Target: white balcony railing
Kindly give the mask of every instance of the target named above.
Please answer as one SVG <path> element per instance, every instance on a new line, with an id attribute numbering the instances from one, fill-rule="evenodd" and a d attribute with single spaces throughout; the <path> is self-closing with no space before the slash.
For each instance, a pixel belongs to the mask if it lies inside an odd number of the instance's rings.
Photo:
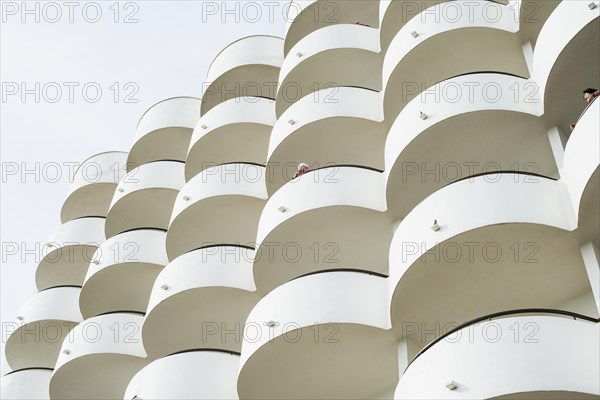
<path id="1" fill-rule="evenodd" d="M 133 144 L 128 157 L 128 171 L 141 165 L 156 161 L 171 160 L 185 161 L 193 129 L 200 116 L 201 99 L 192 97 L 177 97 L 160 101 L 148 109 L 139 120 Z"/>
<path id="2" fill-rule="evenodd" d="M 257 237 L 257 249 L 254 264 L 254 272 L 258 289 L 267 292 L 273 288 L 294 278 L 311 272 L 343 268 L 370 271 L 377 274 L 387 275 L 387 257 L 392 231 L 392 221 L 385 212 L 385 203 L 381 194 L 383 189 L 383 176 L 379 172 L 359 167 L 343 166 L 311 171 L 288 183 L 270 197 L 261 214 Z"/>
<path id="3" fill-rule="evenodd" d="M 275 122 L 275 104 L 273 100 L 255 97 L 240 97 L 223 102 L 212 109 L 201 118 L 194 129 L 186 161 L 186 181 L 190 181 L 195 176 L 209 167 L 214 167 L 221 164 L 241 162 L 254 163 L 264 163 L 267 157 L 267 152 L 270 133 Z"/>
<path id="4" fill-rule="evenodd" d="M 406 323 L 421 323 L 429 329 L 447 324 L 459 324 L 475 317 L 503 310 L 530 307 L 550 308 L 591 289 L 575 234 L 575 216 L 565 206 L 566 188 L 562 183 L 539 177 L 508 173 L 497 175 L 485 175 L 452 184 L 434 193 L 412 210 L 397 228 L 390 249 L 391 313 L 395 331 L 401 336 Z M 436 336 L 427 335 L 422 345 Z"/>
<path id="5" fill-rule="evenodd" d="M 50 384 L 50 398 L 69 399 L 110 399 L 123 398 L 126 388 L 132 377 L 148 363 L 141 339 L 141 328 L 143 319 L 141 315 L 129 313 L 114 313 L 100 316 L 85 320 L 73 329 L 68 337 L 63 343 Z"/>
<path id="6" fill-rule="evenodd" d="M 21 307 L 15 323 L 6 343 L 5 352 L 7 362 L 13 370 L 28 368 L 53 368 L 58 357 L 61 343 L 77 323 L 81 322 L 83 319 L 78 307 L 79 288 L 69 287 L 57 287 L 44 290 L 35 294 Z"/>
<path id="7" fill-rule="evenodd" d="M 156 278 L 143 328 L 143 333 L 145 348 L 153 358 L 191 349 L 215 349 L 239 352 L 241 347 L 244 323 L 250 311 L 260 297 L 256 296 L 252 268 L 253 250 L 244 247 L 224 246 L 216 246 L 189 252 L 173 260 Z"/>
<path id="8" fill-rule="evenodd" d="M 387 129 L 383 123 L 380 93 L 362 88 L 338 87 L 319 91 L 301 99 L 286 110 L 274 125 L 270 138 L 267 168 L 267 190 L 272 194 L 292 178 L 298 164 L 302 162 L 316 168 L 332 165 L 361 165 L 383 170 L 383 150 Z"/>
<path id="9" fill-rule="evenodd" d="M 358 272 L 330 272 L 306 276 L 287 283 L 273 290 L 262 299 L 251 312 L 246 323 L 238 383 L 239 398 L 372 398 L 387 388 L 391 388 L 396 384 L 398 377 L 396 342 L 389 328 L 389 315 L 385 306 L 387 295 L 386 280 L 380 277 Z"/>
<path id="10" fill-rule="evenodd" d="M 102 244 L 96 251 L 87 273 L 78 302 L 83 316 L 87 318 L 106 313 L 122 310 L 145 312 L 147 307 L 152 286 L 158 274 L 168 262 L 166 254 L 165 239 L 165 232 L 158 230 L 140 229 L 116 235 Z"/>
<path id="11" fill-rule="evenodd" d="M 63 223 L 83 217 L 105 217 L 118 183 L 126 173 L 127 153 L 121 152 L 107 152 L 95 155 L 83 162 L 75 172 L 69 192 L 61 210 L 61 222 Z"/>
<path id="12" fill-rule="evenodd" d="M 107 215 L 105 231 L 108 238 L 130 230 L 145 228 L 167 229 L 175 198 L 185 183 L 184 170 L 184 163 L 173 161 L 161 161 L 142 165 L 129 172 L 118 185 Z"/>
<path id="13" fill-rule="evenodd" d="M 228 244 L 252 246 L 255 240 L 259 216 L 267 196 L 265 184 L 265 168 L 261 165 L 234 163 L 208 168 L 190 180 L 181 190 L 174 205 L 166 241 L 169 260 L 173 260 L 180 255 L 195 249 L 216 244 Z"/>
<path id="14" fill-rule="evenodd" d="M 187 399 L 191 400 L 198 399 L 214 399 L 233 400 L 238 399 L 236 384 L 239 365 L 239 357 L 226 352 L 206 351 L 196 351 L 172 355 L 156 360 L 145 367 L 132 379 L 125 393 L 124 399 Z"/>
<path id="15" fill-rule="evenodd" d="M 293 104 L 306 96 L 313 95 L 317 91 L 334 87 L 351 86 L 362 87 L 377 91 L 381 91 L 381 67 L 382 59 L 379 53 L 379 37 L 376 29 L 360 25 L 348 24 L 337 24 L 316 31 L 307 36 L 293 47 L 281 66 L 276 106 L 276 111 L 278 118 Z M 340 65 L 351 66 L 353 68 L 340 68 Z"/>
<path id="16" fill-rule="evenodd" d="M 542 399 L 563 398 L 596 398 L 600 393 L 600 385 L 598 379 L 600 362 L 598 324 L 549 314 L 545 315 L 512 316 L 476 323 L 457 331 L 431 346 L 412 362 L 401 378 L 395 393 L 394 399 L 471 399 L 517 397 Z"/>
<path id="17" fill-rule="evenodd" d="M 207 78 L 207 86 L 202 96 L 201 115 L 206 115 L 208 111 L 217 105 L 232 98 L 243 97 L 262 97 L 274 99 L 277 79 L 283 59 L 283 39 L 271 36 L 258 35 L 246 37 L 233 42 L 218 54 L 209 67 Z"/>
<path id="18" fill-rule="evenodd" d="M 36 270 L 36 284 L 39 291 L 51 287 L 69 285 L 81 286 L 85 277 L 90 263 L 96 250 L 106 239 L 104 232 L 105 218 L 81 218 L 62 224 L 50 238 L 39 254 L 41 260 Z"/>

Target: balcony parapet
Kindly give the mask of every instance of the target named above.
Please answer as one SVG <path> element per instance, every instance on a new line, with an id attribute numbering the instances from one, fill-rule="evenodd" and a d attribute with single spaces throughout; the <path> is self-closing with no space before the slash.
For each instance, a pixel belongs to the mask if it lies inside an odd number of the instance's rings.
<path id="1" fill-rule="evenodd" d="M 165 231 L 154 229 L 140 229 L 123 233 L 115 236 L 105 242 L 97 249 L 89 268 L 78 301 L 82 313 L 85 318 L 90 318 L 104 313 L 122 310 L 130 310 L 140 312 L 146 312 L 152 286 L 158 274 L 168 262 L 166 254 L 165 239 L 166 235 Z"/>
<path id="2" fill-rule="evenodd" d="M 156 161 L 171 160 L 185 161 L 193 129 L 200 116 L 200 110 L 201 100 L 193 97 L 177 97 L 163 100 L 150 107 L 142 116 L 138 123 L 133 143 L 128 158 L 128 172 L 141 165 Z"/>
<path id="3" fill-rule="evenodd" d="M 107 239 L 124 232 L 136 229 L 150 228 L 166 230 L 176 197 L 180 189 L 185 185 L 184 168 L 184 163 L 177 161 L 158 161 L 139 166 L 126 175 L 119 184 L 111 203 L 107 216 L 105 228 Z"/>
<path id="4" fill-rule="evenodd" d="M 105 217 L 118 183 L 126 173 L 127 153 L 123 152 L 107 152 L 95 155 L 84 161 L 75 172 L 67 197 L 61 209 L 61 222 L 65 223 L 82 217 Z"/>

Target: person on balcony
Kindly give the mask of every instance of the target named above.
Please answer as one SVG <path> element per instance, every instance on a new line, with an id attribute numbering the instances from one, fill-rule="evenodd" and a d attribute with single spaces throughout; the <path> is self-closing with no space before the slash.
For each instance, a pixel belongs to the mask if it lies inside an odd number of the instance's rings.
<path id="1" fill-rule="evenodd" d="M 293 179 L 297 178 L 301 176 L 310 170 L 309 166 L 305 163 L 301 163 L 297 165 L 297 170 L 295 173 L 292 178 Z"/>
<path id="2" fill-rule="evenodd" d="M 588 88 L 583 91 L 583 100 L 589 104 L 592 103 L 595 99 L 596 98 L 600 96 L 600 91 L 597 89 L 592 88 Z M 571 124 L 570 127 L 572 131 L 575 127 L 575 124 Z"/>
<path id="3" fill-rule="evenodd" d="M 588 102 L 586 103 L 591 103 L 596 97 L 600 96 L 600 91 L 596 89 L 590 88 L 583 90 L 583 95 L 584 101 Z"/>

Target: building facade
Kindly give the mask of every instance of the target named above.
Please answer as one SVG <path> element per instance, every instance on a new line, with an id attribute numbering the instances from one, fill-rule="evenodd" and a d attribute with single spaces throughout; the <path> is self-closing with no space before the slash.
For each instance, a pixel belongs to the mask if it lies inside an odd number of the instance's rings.
<path id="1" fill-rule="evenodd" d="M 253 36 L 237 40 L 218 54 L 210 66 L 203 98 L 178 97 L 158 102 L 141 117 L 130 151 L 97 154 L 80 165 L 61 211 L 62 224 L 49 240 L 35 275 L 38 292 L 22 308 L 5 346 L 11 371 L 2 378 L 2 398 L 29 399 L 330 399 L 510 399 L 597 399 L 600 394 L 599 268 L 600 252 L 600 101 L 584 101 L 582 90 L 600 87 L 600 1 L 516 0 L 501 1 L 309 0 L 293 2 L 285 37 Z M 298 163 L 307 163 L 310 171 L 294 179 Z"/>

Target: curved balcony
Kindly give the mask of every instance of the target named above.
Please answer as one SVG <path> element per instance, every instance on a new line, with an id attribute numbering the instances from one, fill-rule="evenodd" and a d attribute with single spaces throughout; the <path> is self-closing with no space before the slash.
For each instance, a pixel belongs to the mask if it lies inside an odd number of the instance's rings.
<path id="1" fill-rule="evenodd" d="M 32 296 L 20 309 L 15 326 L 19 326 L 10 335 L 6 343 L 5 352 L 7 362 L 13 370 L 28 368 L 54 368 L 62 342 L 74 326 L 83 319 L 77 305 L 80 288 L 68 287 L 56 287 L 39 292 Z"/>
<path id="2" fill-rule="evenodd" d="M 413 209 L 397 228 L 390 249 L 391 316 L 396 333 L 401 337 L 407 322 L 432 329 L 452 323 L 459 324 L 475 317 L 503 310 L 536 307 L 549 309 L 591 289 L 576 237 L 571 231 L 575 228 L 574 213 L 565 210 L 566 187 L 562 183 L 544 178 L 520 174 L 506 173 L 481 176 L 452 184 L 434 193 Z M 435 338 L 436 333 L 417 337 L 423 344 Z"/>
<path id="3" fill-rule="evenodd" d="M 220 399 L 229 400 L 238 399 L 236 384 L 239 365 L 239 356 L 223 352 L 207 351 L 195 351 L 167 356 L 155 361 L 146 366 L 134 377 L 129 385 L 125 394 L 125 399 L 187 399 L 191 400 L 198 399 Z"/>
<path id="4" fill-rule="evenodd" d="M 123 310 L 146 312 L 153 284 L 158 274 L 168 262 L 166 253 L 165 242 L 166 233 L 159 230 L 153 230 L 141 229 L 120 234 L 115 236 L 102 244 L 97 250 L 89 269 L 78 301 L 82 314 L 86 319 L 101 314 Z"/>
<path id="5" fill-rule="evenodd" d="M 398 378 L 398 366 L 395 340 L 389 329 L 389 317 L 386 306 L 387 296 L 386 279 L 364 273 L 350 272 L 332 272 L 306 276 L 287 283 L 275 289 L 263 298 L 251 312 L 246 323 L 238 383 L 238 393 L 241 398 L 282 399 L 295 398 L 373 398 L 387 388 L 393 388 Z"/>
<path id="6" fill-rule="evenodd" d="M 63 223 L 83 217 L 105 217 L 118 183 L 126 173 L 126 166 L 127 152 L 107 152 L 95 155 L 89 158 L 81 164 L 74 174 L 69 192 L 61 210 L 61 222 Z"/>
<path id="7" fill-rule="evenodd" d="M 314 168 L 329 165 L 361 165 L 383 170 L 383 150 L 387 129 L 382 122 L 383 118 L 380 105 L 380 93 L 360 88 L 340 87 L 315 92 L 315 96 L 332 100 L 315 103 L 313 96 L 306 96 L 290 107 L 278 120 L 271 133 L 268 156 L 267 173 L 267 189 L 271 195 L 293 177 L 298 163 L 303 162 Z"/>
<path id="8" fill-rule="evenodd" d="M 508 315 L 498 319 L 479 321 L 455 331 L 426 349 L 409 366 L 400 380 L 395 393 L 394 399 L 477 399 L 502 398 L 555 399 L 559 398 L 580 399 L 597 399 L 600 392 L 600 385 L 598 379 L 600 362 L 598 324 L 584 320 L 573 320 L 570 316 L 536 315 Z M 450 381 L 456 386 L 451 392 L 447 386 Z"/>
<path id="9" fill-rule="evenodd" d="M 162 161 L 142 165 L 128 173 L 119 184 L 107 215 L 105 230 L 107 239 L 130 230 L 146 228 L 150 228 L 166 230 L 176 197 L 180 189 L 185 185 L 184 170 L 184 163 L 173 161 Z"/>
<path id="10" fill-rule="evenodd" d="M 407 0 L 380 0 L 379 16 L 380 26 L 380 45 L 383 52 L 385 53 L 393 39 L 401 28 L 414 17 L 420 15 L 428 9 L 448 0 L 423 0 L 418 2 Z"/>
<path id="11" fill-rule="evenodd" d="M 287 22 L 285 38 L 284 55 L 287 57 L 293 47 L 300 41 L 310 34 L 319 29 L 339 24 L 355 24 L 359 23 L 374 28 L 378 28 L 378 11 L 379 5 L 377 1 L 367 0 L 361 0 L 343 1 L 336 0 L 332 1 L 318 0 L 293 0 L 288 8 Z"/>
<path id="12" fill-rule="evenodd" d="M 167 252 L 170 261 L 191 250 L 217 244 L 232 244 L 252 246 L 255 241 L 258 219 L 267 198 L 265 183 L 265 166 L 250 164 L 236 163 L 216 166 L 205 170 L 189 181 L 182 189 L 175 202 L 166 240 Z"/>
<path id="13" fill-rule="evenodd" d="M 49 384 L 52 373 L 52 369 L 48 368 L 30 368 L 32 369 L 14 370 L 2 377 L 0 398 L 7 400 L 49 400 Z"/>
<path id="14" fill-rule="evenodd" d="M 259 299 L 257 295 L 252 274 L 252 262 L 254 251 L 243 247 L 225 246 L 216 246 L 186 253 L 173 261 L 159 274 L 154 285 L 143 329 L 144 344 L 148 354 L 154 358 L 192 349 L 217 349 L 239 352 L 241 348 L 242 336 L 244 323 L 250 311 Z"/>
<path id="15" fill-rule="evenodd" d="M 268 143 L 272 128 L 275 123 L 275 104 L 273 100 L 262 98 L 240 98 L 229 100 L 218 105 L 200 119 L 193 133 L 185 166 L 186 182 L 207 168 L 222 164 L 238 162 L 257 163 L 264 163 L 267 157 Z"/>
<path id="16" fill-rule="evenodd" d="M 517 10 L 519 14 L 519 31 L 518 33 L 522 43 L 530 42 L 535 47 L 539 35 L 545 23 L 561 1 L 562 0 L 547 0 L 543 1 L 533 0 L 521 0 L 519 7 Z"/>
<path id="17" fill-rule="evenodd" d="M 507 75 L 495 74 L 472 74 L 445 81 L 431 88 L 428 95 L 415 97 L 402 111 L 394 122 L 387 137 L 385 154 L 388 210 L 397 217 L 403 218 L 419 203 L 428 196 L 444 186 L 461 179 L 489 172 L 514 171 L 550 176 L 555 175 L 557 168 L 544 123 L 540 117 L 541 107 L 539 100 L 531 97 L 536 85 L 523 79 Z"/>
<path id="18" fill-rule="evenodd" d="M 291 49 L 291 55 L 284 60 L 279 77 L 279 86 L 277 94 L 276 113 L 278 118 L 294 103 L 307 96 L 315 103 L 322 103 L 335 102 L 337 98 L 335 92 L 329 96 L 321 98 L 316 94 L 321 90 L 347 86 L 361 87 L 377 91 L 381 90 L 381 72 L 382 58 L 379 52 L 378 30 L 365 26 L 344 24 L 331 26 L 311 33 Z M 341 65 L 353 68 L 340 68 Z"/>
<path id="19" fill-rule="evenodd" d="M 539 35 L 533 59 L 533 77 L 540 87 L 540 97 L 544 102 L 544 113 L 548 127 L 557 126 L 567 135 L 570 131 L 569 125 L 577 119 L 585 105 L 582 99 L 582 91 L 589 87 L 600 87 L 600 79 L 598 75 L 598 65 L 600 65 L 600 56 L 597 50 L 600 33 L 600 5 L 598 1 L 590 2 L 562 2 L 558 5 L 545 24 Z M 597 7 L 592 10 L 587 6 L 591 3 L 595 3 Z M 570 21 L 565 26 L 564 21 Z"/>
<path id="20" fill-rule="evenodd" d="M 599 152 L 600 144 L 598 133 L 600 129 L 600 102 L 597 98 L 587 109 L 576 125 L 565 149 L 564 164 L 561 181 L 567 185 L 574 211 L 577 216 L 579 234 L 581 242 L 592 241 L 600 248 L 600 233 L 598 229 L 600 222 L 600 213 L 598 205 L 600 198 L 600 156 Z"/>
<path id="21" fill-rule="evenodd" d="M 50 399 L 112 399 L 123 398 L 128 384 L 134 375 L 138 372 L 149 362 L 144 351 L 140 333 L 144 316 L 131 314 L 120 313 L 103 315 L 86 320 L 73 329 L 68 339 L 63 343 L 50 384 Z"/>
<path id="22" fill-rule="evenodd" d="M 487 71 L 510 74 L 527 78 L 529 73 L 520 41 L 515 33 L 517 27 L 512 10 L 506 6 L 484 1 L 477 3 L 452 1 L 432 7 L 422 14 L 422 18 L 413 18 L 399 31 L 390 44 L 383 62 L 384 102 L 385 120 L 394 121 L 403 108 L 416 96 L 437 83 L 456 76 Z M 492 15 L 496 11 L 494 18 L 486 16 L 488 12 Z M 495 11 L 486 11 L 490 5 Z"/>
<path id="23" fill-rule="evenodd" d="M 202 96 L 201 115 L 205 115 L 215 106 L 230 99 L 242 97 L 262 97 L 271 99 L 275 98 L 279 72 L 283 59 L 283 39 L 272 36 L 259 35 L 246 37 L 233 42 L 219 53 L 210 65 L 208 70 L 206 87 Z"/>
<path id="24" fill-rule="evenodd" d="M 96 250 L 106 239 L 104 232 L 105 224 L 105 218 L 80 218 L 63 224 L 51 237 L 42 250 L 42 258 L 36 269 L 36 285 L 39 291 L 52 287 L 68 285 L 81 286 L 83 282 L 90 263 Z"/>
<path id="25" fill-rule="evenodd" d="M 383 196 L 383 177 L 381 173 L 358 167 L 332 167 L 309 172 L 285 185 L 272 196 L 264 207 L 258 228 L 256 253 L 254 263 L 254 275 L 258 289 L 264 293 L 292 279 L 312 272 L 344 268 L 368 271 L 375 274 L 387 275 L 388 263 L 387 256 L 392 233 L 392 221 L 384 212 L 386 208 Z"/>
<path id="26" fill-rule="evenodd" d="M 175 97 L 158 102 L 147 110 L 140 119 L 137 126 L 134 142 L 128 155 L 128 171 L 141 165 L 157 161 L 170 160 L 185 161 L 193 129 L 200 116 L 201 99 L 191 97 Z"/>

